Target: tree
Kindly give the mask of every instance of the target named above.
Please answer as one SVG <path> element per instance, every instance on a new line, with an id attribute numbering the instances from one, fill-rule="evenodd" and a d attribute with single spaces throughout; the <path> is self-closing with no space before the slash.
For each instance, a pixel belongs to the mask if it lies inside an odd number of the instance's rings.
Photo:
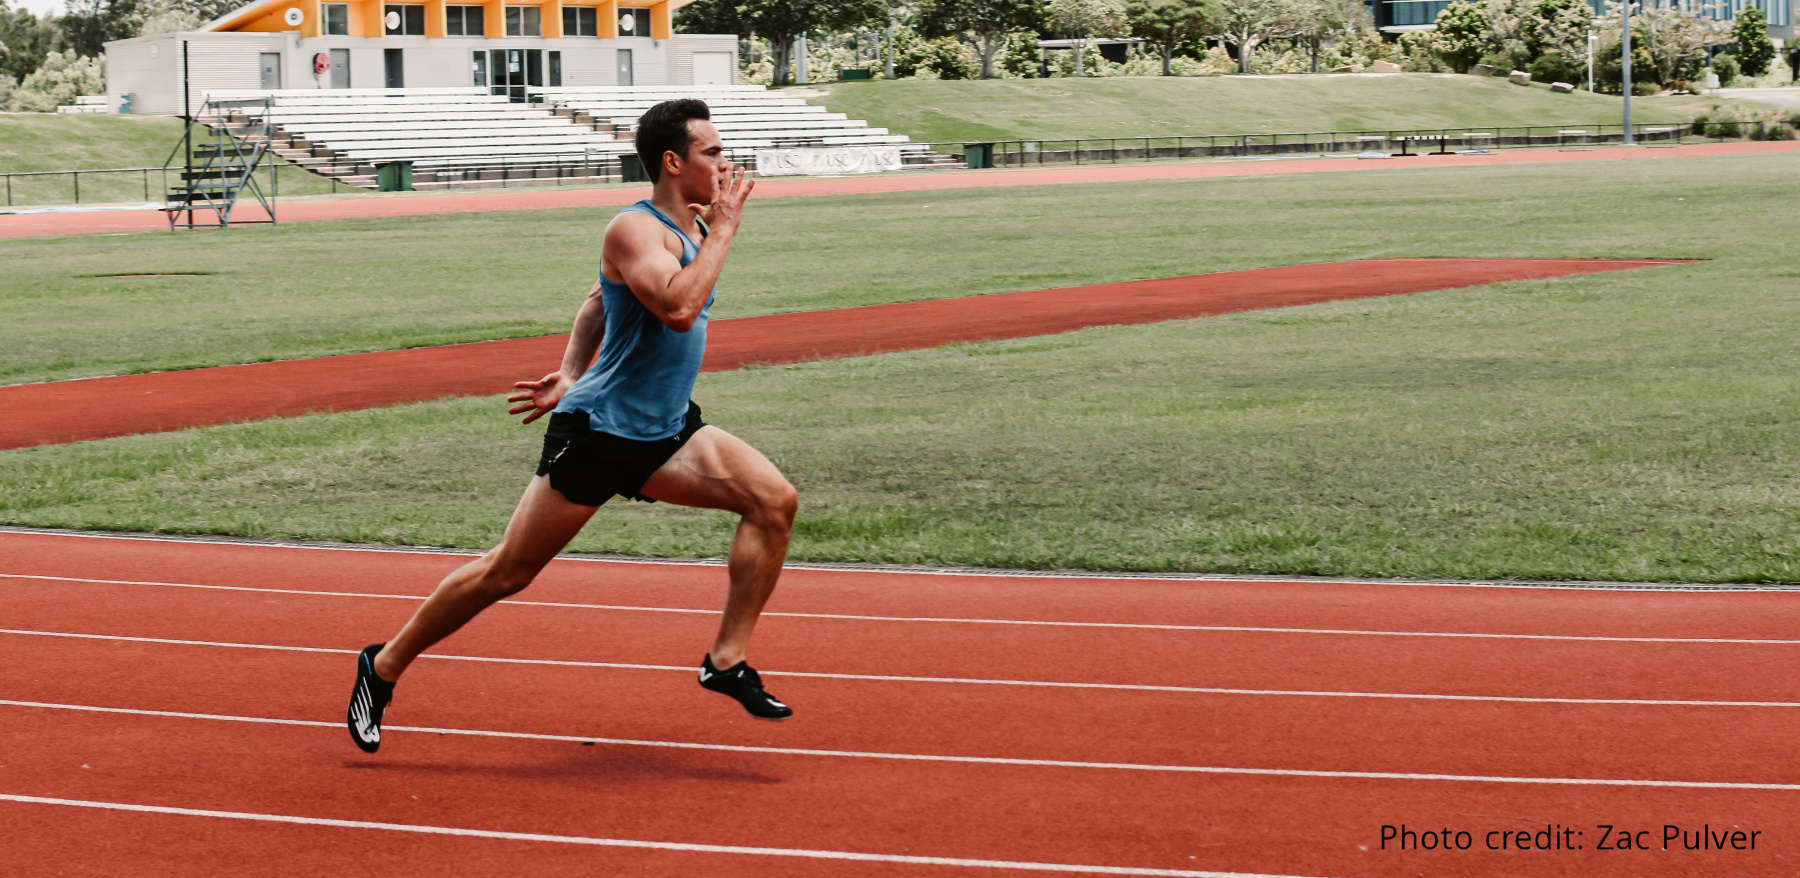
<path id="1" fill-rule="evenodd" d="M 1775 56 L 1775 48 L 1767 33 L 1767 20 L 1764 12 L 1760 9 L 1746 5 L 1737 15 L 1730 32 L 1738 47 L 1737 53 L 1743 74 L 1752 77 L 1762 76 L 1768 72 Z"/>
<path id="2" fill-rule="evenodd" d="M 1587 33 L 1594 28 L 1595 14 L 1593 8 L 1584 0 L 1539 0 L 1531 8 L 1531 16 L 1527 42 L 1533 53 L 1538 55 L 1553 51 L 1584 65 L 1587 58 Z"/>
<path id="3" fill-rule="evenodd" d="M 778 87 L 791 83 L 794 41 L 797 36 L 815 30 L 851 30 L 859 27 L 883 25 L 888 19 L 886 0 L 740 0 L 735 4 L 728 0 L 701 0 L 677 12 L 676 25 L 683 32 L 754 34 L 768 40 L 773 68 L 773 84 Z"/>
<path id="4" fill-rule="evenodd" d="M 1041 62 L 1041 50 L 1037 33 L 1033 31 L 1022 31 L 1009 36 L 1004 56 L 999 63 L 1001 68 L 1011 75 L 1021 78 L 1037 78 L 1040 74 Z"/>
<path id="5" fill-rule="evenodd" d="M 1294 34 L 1307 46 L 1311 64 L 1311 73 L 1320 72 L 1320 55 L 1325 42 L 1340 34 L 1372 25 L 1366 6 L 1359 0 L 1296 0 L 1296 29 Z"/>
<path id="6" fill-rule="evenodd" d="M 1126 32 L 1129 26 L 1121 0 L 1051 0 L 1049 8 L 1049 22 L 1052 27 L 1075 40 L 1075 76 L 1083 76 L 1083 59 L 1087 41 L 1094 37 L 1119 35 Z"/>
<path id="7" fill-rule="evenodd" d="M 1221 0 L 1221 19 L 1217 24 L 1224 40 L 1236 48 L 1239 72 L 1245 74 L 1253 72 L 1252 61 L 1256 47 L 1271 39 L 1293 35 L 1299 28 L 1297 3 L 1293 0 Z"/>
<path id="8" fill-rule="evenodd" d="M 0 55 L 0 72 L 20 80 L 37 69 L 52 48 L 55 32 L 49 20 L 41 18 L 26 9 L 10 10 L 4 0 L 0 0 L 0 44 L 6 48 Z"/>
<path id="9" fill-rule="evenodd" d="M 1218 0 L 1126 0 L 1124 8 L 1127 16 L 1131 35 L 1144 38 L 1148 44 L 1158 50 L 1162 59 L 1162 76 L 1173 76 L 1172 59 L 1176 50 L 1210 33 L 1215 27 L 1214 22 L 1221 19 L 1223 10 Z"/>
<path id="10" fill-rule="evenodd" d="M 105 94 L 105 79 L 100 59 L 79 57 L 74 50 L 61 52 L 50 52 L 38 69 L 19 84 L 14 100 L 19 109 L 29 112 L 53 112 L 58 105 L 73 104 L 77 96 Z"/>
<path id="11" fill-rule="evenodd" d="M 1482 9 L 1464 0 L 1455 0 L 1438 14 L 1432 38 L 1433 49 L 1454 72 L 1462 72 L 1478 62 L 1492 44 L 1489 18 Z"/>
<path id="12" fill-rule="evenodd" d="M 961 36 L 975 47 L 980 66 L 980 79 L 994 78 L 994 59 L 1004 47 L 1011 32 L 1038 28 L 1042 21 L 1042 4 L 1037 0 L 925 0 L 918 17 L 918 28 L 927 37 Z"/>
<path id="13" fill-rule="evenodd" d="M 1696 14 L 1700 10 L 1686 11 L 1671 4 L 1642 6 L 1634 11 L 1634 39 L 1641 38 L 1642 45 L 1652 60 L 1658 82 L 1666 85 L 1676 80 L 1692 79 L 1703 65 L 1709 46 L 1723 43 L 1728 39 L 1722 22 Z"/>
<path id="14" fill-rule="evenodd" d="M 128 39 L 137 35 L 143 20 L 144 4 L 139 0 L 68 0 L 68 13 L 56 21 L 61 41 L 78 55 L 84 57 L 97 57 L 103 55 L 105 41 Z"/>

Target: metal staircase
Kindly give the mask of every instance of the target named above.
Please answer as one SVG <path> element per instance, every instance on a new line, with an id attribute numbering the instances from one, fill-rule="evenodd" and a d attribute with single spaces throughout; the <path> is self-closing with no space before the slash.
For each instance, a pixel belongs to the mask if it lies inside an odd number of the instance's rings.
<path id="1" fill-rule="evenodd" d="M 237 223 L 275 223 L 276 180 L 273 160 L 268 156 L 272 130 L 267 111 L 261 115 L 262 122 L 254 123 L 230 110 L 244 102 L 216 102 L 208 100 L 201 116 L 188 116 L 184 133 L 164 164 L 165 178 L 176 173 L 179 184 L 170 186 L 162 209 L 168 217 L 171 228 L 229 227 L 239 200 L 247 191 L 263 209 L 267 219 L 238 219 Z M 268 181 L 267 194 L 257 178 L 257 171 L 263 170 Z M 196 213 L 212 212 L 211 221 L 196 221 Z M 261 101 L 266 110 L 268 100 Z"/>

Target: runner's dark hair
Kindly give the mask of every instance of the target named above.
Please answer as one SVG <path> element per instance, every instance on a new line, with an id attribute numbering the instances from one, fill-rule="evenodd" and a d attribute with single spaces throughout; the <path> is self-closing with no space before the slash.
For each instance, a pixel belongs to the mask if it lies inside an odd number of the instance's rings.
<path id="1" fill-rule="evenodd" d="M 693 141 L 688 124 L 693 119 L 710 120 L 710 109 L 704 101 L 692 98 L 660 102 L 647 110 L 639 120 L 634 140 L 636 151 L 652 183 L 659 181 L 664 153 L 672 151 L 684 160 L 688 160 L 688 151 Z"/>

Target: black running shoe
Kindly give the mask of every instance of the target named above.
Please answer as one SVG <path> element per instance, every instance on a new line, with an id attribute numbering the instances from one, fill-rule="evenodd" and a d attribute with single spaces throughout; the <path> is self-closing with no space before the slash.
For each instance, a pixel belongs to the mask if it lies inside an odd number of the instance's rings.
<path id="1" fill-rule="evenodd" d="M 365 648 L 359 655 L 356 680 L 347 712 L 347 724 L 354 742 L 364 752 L 375 753 L 380 745 L 380 723 L 392 697 L 395 684 L 382 679 L 373 668 L 372 661 L 386 644 L 375 644 Z"/>
<path id="2" fill-rule="evenodd" d="M 716 670 L 709 653 L 703 660 L 699 673 L 699 681 L 703 688 L 728 695 L 738 701 L 753 716 L 769 719 L 783 719 L 792 715 L 792 709 L 775 698 L 764 690 L 758 673 L 745 662 L 740 662 L 725 671 Z"/>

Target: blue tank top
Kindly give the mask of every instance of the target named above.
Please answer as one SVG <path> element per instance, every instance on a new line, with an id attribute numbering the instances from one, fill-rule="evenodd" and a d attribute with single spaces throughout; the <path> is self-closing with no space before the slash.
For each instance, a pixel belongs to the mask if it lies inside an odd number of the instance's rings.
<path id="1" fill-rule="evenodd" d="M 591 429 L 637 441 L 654 441 L 674 436 L 684 427 L 689 401 L 704 356 L 708 315 L 717 290 L 710 291 L 706 304 L 688 332 L 672 331 L 645 308 L 626 284 L 607 279 L 602 271 L 600 279 L 605 316 L 603 341 L 597 360 L 558 403 L 555 413 L 585 412 L 589 415 Z M 685 268 L 696 258 L 699 246 L 646 198 L 625 209 L 653 216 L 678 235 L 682 243 L 681 265 Z"/>

